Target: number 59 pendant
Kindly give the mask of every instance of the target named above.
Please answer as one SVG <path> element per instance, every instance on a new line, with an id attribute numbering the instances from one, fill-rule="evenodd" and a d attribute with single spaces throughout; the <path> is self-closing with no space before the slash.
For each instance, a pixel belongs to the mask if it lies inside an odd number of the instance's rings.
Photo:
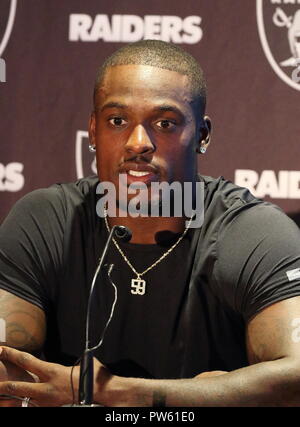
<path id="1" fill-rule="evenodd" d="M 138 276 L 136 279 L 132 279 L 131 282 L 131 294 L 136 295 L 144 295 L 146 290 L 146 281 L 142 279 Z"/>

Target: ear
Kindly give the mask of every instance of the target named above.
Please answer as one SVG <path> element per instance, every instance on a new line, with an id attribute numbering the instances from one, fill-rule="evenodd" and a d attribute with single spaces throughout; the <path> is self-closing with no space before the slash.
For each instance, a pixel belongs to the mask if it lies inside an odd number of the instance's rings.
<path id="1" fill-rule="evenodd" d="M 89 146 L 91 151 L 91 148 L 94 152 L 95 151 L 96 143 L 96 121 L 95 112 L 92 112 L 89 122 Z"/>
<path id="2" fill-rule="evenodd" d="M 203 155 L 206 151 L 211 141 L 212 124 L 211 121 L 210 117 L 206 115 L 207 116 L 204 116 L 200 125 L 199 132 L 199 139 L 197 149 L 196 148 L 197 153 L 202 153 Z"/>

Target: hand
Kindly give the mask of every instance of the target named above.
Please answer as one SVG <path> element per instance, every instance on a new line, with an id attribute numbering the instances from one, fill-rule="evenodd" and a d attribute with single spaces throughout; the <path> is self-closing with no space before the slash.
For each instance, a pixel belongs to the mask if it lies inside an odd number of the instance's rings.
<path id="1" fill-rule="evenodd" d="M 31 373 L 25 370 L 20 368 L 12 363 L 7 361 L 4 363 L 0 361 L 0 382 L 3 381 L 7 381 L 11 380 L 18 381 L 35 382 L 39 382 L 39 378 Z"/>
<path id="2" fill-rule="evenodd" d="M 21 381 L 7 380 L 0 382 L 0 394 L 8 395 L 12 395 L 20 397 L 30 397 L 32 403 L 38 406 L 60 406 L 73 403 L 73 396 L 71 384 L 71 373 L 72 367 L 67 367 L 57 364 L 42 361 L 33 356 L 28 353 L 22 352 L 9 347 L 2 347 L 0 350 L 0 359 L 6 362 L 10 362 L 23 370 L 28 371 L 39 378 L 39 383 L 29 382 L 32 375 L 28 376 L 27 382 Z M 72 376 L 75 394 L 75 402 L 77 402 L 79 375 L 79 366 L 74 367 Z"/>

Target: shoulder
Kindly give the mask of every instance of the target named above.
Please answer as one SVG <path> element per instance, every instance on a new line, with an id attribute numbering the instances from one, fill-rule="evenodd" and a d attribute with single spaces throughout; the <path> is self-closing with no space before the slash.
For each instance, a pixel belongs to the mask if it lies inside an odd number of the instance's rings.
<path id="1" fill-rule="evenodd" d="M 74 207 L 83 203 L 90 197 L 93 197 L 95 193 L 94 189 L 97 184 L 98 180 L 96 176 L 93 176 L 81 179 L 75 182 L 65 183 L 57 183 L 47 188 L 43 188 L 35 190 L 27 194 L 17 201 L 12 210 L 11 213 L 19 213 L 20 216 L 25 211 L 27 212 L 44 213 L 50 208 L 49 214 L 57 213 L 61 214 L 65 214 L 69 208 Z"/>
<path id="2" fill-rule="evenodd" d="M 201 233 L 201 239 L 206 249 L 205 253 L 208 253 L 215 258 L 217 257 L 217 250 L 219 243 L 223 240 L 228 229 L 242 213 L 251 210 L 264 203 L 262 200 L 256 198 L 250 193 L 248 189 L 240 187 L 227 180 L 222 177 L 217 178 L 213 178 L 205 176 L 199 176 L 200 181 L 204 186 L 204 202 L 204 215 Z"/>
<path id="3" fill-rule="evenodd" d="M 98 177 L 95 175 L 80 179 L 74 182 L 68 183 L 64 183 L 56 184 L 55 187 L 59 187 L 60 191 L 64 194 L 65 199 L 70 200 L 74 202 L 78 201 L 79 202 L 85 200 L 85 199 L 95 195 L 96 187 L 99 182 Z"/>
<path id="4" fill-rule="evenodd" d="M 206 206 L 203 232 L 205 236 L 204 241 L 210 242 L 208 248 L 214 259 L 213 282 L 214 291 L 233 308 L 242 313 L 253 314 L 255 310 L 278 299 L 283 298 L 294 293 L 298 295 L 299 291 L 295 282 L 288 283 L 287 272 L 300 267 L 300 251 L 299 247 L 300 231 L 296 224 L 277 206 L 256 198 L 247 190 L 222 179 L 217 180 L 209 179 L 207 183 L 205 206 Z M 292 292 L 291 285 L 295 288 Z"/>
<path id="5" fill-rule="evenodd" d="M 200 181 L 203 182 L 204 188 L 205 200 L 204 202 L 206 210 L 219 206 L 222 211 L 223 212 L 227 211 L 234 207 L 238 204 L 244 205 L 249 203 L 254 204 L 262 203 L 263 201 L 255 197 L 247 188 L 241 187 L 222 177 L 214 178 L 206 176 L 199 176 Z"/>
<path id="6" fill-rule="evenodd" d="M 24 202 L 33 203 L 36 201 L 43 201 L 51 203 L 55 203 L 61 200 L 73 200 L 74 202 L 83 200 L 91 194 L 95 188 L 98 182 L 97 176 L 91 176 L 84 178 L 80 179 L 74 182 L 64 183 L 58 183 L 54 184 L 47 188 L 38 189 L 33 191 L 29 193 L 22 199 Z"/>
<path id="7" fill-rule="evenodd" d="M 204 176 L 202 178 L 205 188 L 205 198 L 204 203 L 205 209 L 204 224 L 207 228 L 212 225 L 216 234 L 216 241 L 220 246 L 229 243 L 236 247 L 241 247 L 243 243 L 247 243 L 247 246 L 251 246 L 251 242 L 264 241 L 272 242 L 286 240 L 290 238 L 294 241 L 299 242 L 300 231 L 295 222 L 288 217 L 277 205 L 267 202 L 252 195 L 248 189 L 236 185 L 222 177 L 216 179 Z"/>
<path id="8" fill-rule="evenodd" d="M 235 229 L 240 232 L 244 229 L 252 230 L 259 233 L 281 230 L 281 232 L 285 231 L 292 230 L 298 234 L 299 230 L 295 223 L 276 205 L 265 201 L 256 197 L 247 189 L 236 185 L 222 177 L 215 179 L 210 177 L 202 176 L 200 177 L 204 184 L 204 208 L 205 212 L 204 219 L 204 224 L 208 225 L 213 224 L 217 230 L 219 239 L 226 236 L 228 231 L 232 232 Z"/>
<path id="9" fill-rule="evenodd" d="M 266 203 L 262 203 L 257 205 L 251 206 L 245 209 L 241 209 L 227 221 L 220 226 L 217 242 L 217 257 L 219 261 L 223 260 L 223 267 L 231 258 L 232 262 L 232 268 L 238 268 L 247 261 L 255 260 L 255 264 L 264 258 L 268 258 L 271 262 L 276 260 L 279 262 L 288 256 L 300 256 L 299 244 L 300 238 L 300 231 L 296 224 L 282 211 L 277 206 Z"/>
<path id="10" fill-rule="evenodd" d="M 89 207 L 95 198 L 95 193 L 94 189 L 98 182 L 97 177 L 87 177 L 72 183 L 61 183 L 55 184 L 49 187 L 35 190 L 27 194 L 17 201 L 3 222 L 0 228 L 2 233 L 6 233 L 10 230 L 46 230 L 48 235 L 53 229 L 63 231 L 67 223 L 71 221 L 77 215 L 81 216 L 90 211 L 95 211 Z M 86 206 L 88 208 L 81 209 Z"/>

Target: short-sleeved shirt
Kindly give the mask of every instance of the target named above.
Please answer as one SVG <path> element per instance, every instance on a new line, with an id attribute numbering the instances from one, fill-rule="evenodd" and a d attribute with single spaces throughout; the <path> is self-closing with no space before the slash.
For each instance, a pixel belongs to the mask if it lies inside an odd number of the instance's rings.
<path id="1" fill-rule="evenodd" d="M 261 310 L 278 301 L 300 295 L 300 233 L 298 227 L 277 207 L 254 197 L 245 189 L 235 185 L 221 177 L 217 179 L 200 176 L 205 188 L 204 221 L 201 227 L 190 229 L 173 251 L 143 277 L 146 282 L 146 294 L 131 294 L 131 282 L 135 275 L 113 243 L 107 255 L 107 265 L 113 265 L 110 282 L 105 269 L 99 275 L 96 282 L 91 315 L 91 345 L 95 345 L 100 341 L 117 293 L 113 316 L 105 332 L 102 344 L 95 355 L 115 373 L 120 375 L 153 378 L 188 378 L 205 371 L 237 369 L 248 364 L 245 342 L 246 323 Z M 93 176 L 69 184 L 57 184 L 48 188 L 34 191 L 17 202 L 0 228 L 0 287 L 41 308 L 45 313 L 47 321 L 47 335 L 43 351 L 47 360 L 69 365 L 79 358 L 84 350 L 87 301 L 96 267 L 108 236 L 104 221 L 96 212 L 98 178 Z M 138 272 L 142 272 L 164 254 L 173 243 L 175 239 L 150 245 L 119 243 L 122 250 Z"/>

